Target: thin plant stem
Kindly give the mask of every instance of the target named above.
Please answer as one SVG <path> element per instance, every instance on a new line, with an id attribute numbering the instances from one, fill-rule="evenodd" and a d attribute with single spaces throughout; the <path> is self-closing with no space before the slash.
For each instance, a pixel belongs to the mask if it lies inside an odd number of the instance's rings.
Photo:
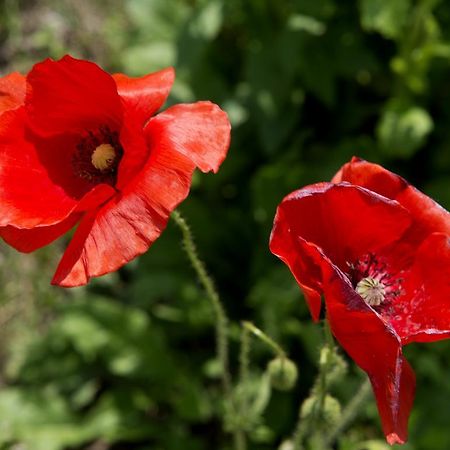
<path id="1" fill-rule="evenodd" d="M 242 324 L 244 328 L 245 328 L 257 337 L 262 341 L 269 345 L 272 349 L 279 357 L 283 358 L 287 357 L 286 353 L 281 346 L 261 330 L 252 323 L 247 321 L 243 321 Z"/>
<path id="2" fill-rule="evenodd" d="M 247 448 L 247 443 L 246 436 L 243 430 L 237 430 L 234 434 L 234 445 L 236 450 L 246 450 Z"/>
<path id="3" fill-rule="evenodd" d="M 244 383 L 248 379 L 250 362 L 250 337 L 248 328 L 243 325 L 241 329 L 240 344 L 239 369 L 239 374 L 240 382 Z"/>
<path id="4" fill-rule="evenodd" d="M 332 445 L 340 434 L 354 419 L 358 413 L 361 407 L 367 400 L 369 396 L 371 391 L 371 386 L 368 377 L 360 386 L 357 392 L 343 411 L 341 417 L 339 421 L 330 432 L 326 438 L 325 443 L 330 446 Z"/>
<path id="5" fill-rule="evenodd" d="M 231 394 L 231 377 L 229 369 L 228 340 L 228 318 L 221 302 L 217 291 L 211 278 L 208 274 L 204 264 L 199 257 L 192 233 L 186 221 L 178 211 L 174 211 L 172 215 L 175 222 L 182 232 L 183 242 L 183 247 L 197 275 L 200 282 L 205 290 L 216 317 L 216 345 L 217 355 L 221 368 L 221 378 L 224 391 L 226 395 Z"/>
<path id="6" fill-rule="evenodd" d="M 191 230 L 183 217 L 178 211 L 174 211 L 172 215 L 175 222 L 180 229 L 182 234 L 183 247 L 197 275 L 200 282 L 205 290 L 215 315 L 216 350 L 218 359 L 221 367 L 221 381 L 224 394 L 225 400 L 230 402 L 234 410 L 236 406 L 233 401 L 232 384 L 231 376 L 229 366 L 229 351 L 228 347 L 229 325 L 229 321 L 225 310 L 222 304 L 218 293 L 211 278 L 208 274 L 205 266 L 198 254 Z M 245 433 L 241 430 L 235 430 L 233 433 L 234 444 L 235 450 L 246 450 L 247 446 Z"/>

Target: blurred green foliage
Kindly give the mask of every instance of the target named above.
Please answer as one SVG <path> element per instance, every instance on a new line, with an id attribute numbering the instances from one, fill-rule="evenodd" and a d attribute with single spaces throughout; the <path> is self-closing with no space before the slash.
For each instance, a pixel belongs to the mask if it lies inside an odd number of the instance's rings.
<path id="1" fill-rule="evenodd" d="M 238 320 L 250 319 L 284 346 L 299 366 L 299 382 L 293 392 L 270 392 L 264 370 L 272 355 L 262 344 L 253 343 L 250 388 L 254 414 L 245 418 L 252 426 L 251 445 L 254 449 L 276 449 L 293 430 L 301 401 L 306 398 L 314 377 L 321 338 L 321 328 L 310 323 L 306 308 L 290 273 L 269 253 L 267 244 L 275 208 L 284 195 L 305 184 L 327 179 L 354 154 L 379 163 L 401 174 L 445 206 L 450 207 L 450 5 L 442 0 L 289 0 L 271 1 L 249 0 L 40 0 L 0 0 L 0 68 L 3 74 L 16 69 L 26 73 L 35 62 L 48 56 L 57 58 L 66 53 L 94 60 L 108 70 L 140 75 L 173 64 L 177 69 L 177 80 L 170 98 L 171 103 L 210 99 L 227 110 L 233 125 L 232 147 L 218 175 L 195 175 L 191 195 L 181 208 L 193 228 L 202 255 L 216 281 L 230 316 L 237 323 L 232 329 L 232 366 L 236 368 L 239 336 Z M 220 392 L 218 365 L 214 358 L 212 312 L 179 245 L 179 232 L 171 225 L 148 253 L 116 273 L 96 280 L 87 288 L 64 291 L 48 286 L 52 272 L 66 241 L 32 255 L 18 255 L 3 246 L 1 255 L 0 348 L 0 449 L 5 450 L 125 450 L 226 449 L 229 444 L 219 428 Z M 407 354 L 418 375 L 418 391 L 410 426 L 410 442 L 404 449 L 444 449 L 450 447 L 448 404 L 450 400 L 449 343 L 408 347 Z M 374 402 L 370 400 L 339 445 L 340 450 L 385 450 Z M 362 377 L 350 362 L 350 372 L 331 392 L 345 404 Z"/>

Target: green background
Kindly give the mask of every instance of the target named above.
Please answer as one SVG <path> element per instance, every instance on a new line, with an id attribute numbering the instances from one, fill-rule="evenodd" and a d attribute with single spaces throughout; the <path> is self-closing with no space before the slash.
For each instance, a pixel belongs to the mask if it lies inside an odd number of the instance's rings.
<path id="1" fill-rule="evenodd" d="M 201 254 L 215 280 L 232 323 L 231 334 L 232 368 L 238 368 L 239 320 L 249 319 L 282 344 L 300 367 L 297 387 L 289 393 L 262 392 L 262 374 L 272 355 L 262 343 L 252 343 L 252 371 L 258 395 L 264 397 L 249 420 L 253 449 L 276 449 L 293 431 L 300 402 L 307 396 L 316 371 L 322 329 L 311 322 L 297 286 L 286 267 L 268 251 L 268 239 L 276 206 L 288 192 L 310 183 L 329 179 L 353 154 L 374 161 L 402 175 L 448 209 L 450 202 L 450 3 L 437 0 L 271 0 L 95 0 L 0 0 L 0 73 L 16 70 L 26 73 L 34 63 L 49 56 L 57 59 L 65 53 L 93 60 L 107 70 L 138 76 L 173 64 L 178 74 L 168 104 L 210 99 L 228 111 L 233 127 L 231 149 L 218 175 L 195 174 L 191 194 L 180 208 L 192 227 Z M 0 258 L 0 449 L 5 450 L 173 450 L 230 449 L 229 438 L 221 432 L 218 366 L 214 358 L 213 319 L 211 309 L 180 246 L 180 231 L 171 223 L 149 252 L 117 272 L 93 281 L 88 287 L 66 290 L 50 287 L 50 279 L 69 237 L 31 255 L 21 255 L 3 245 Z M 404 449 L 437 450 L 450 448 L 450 409 L 449 342 L 408 346 L 405 351 L 418 377 L 417 395 L 410 423 L 410 441 Z M 341 450 L 386 449 L 372 396 L 338 445 Z M 350 360 L 348 372 L 332 391 L 345 405 L 363 376 Z"/>

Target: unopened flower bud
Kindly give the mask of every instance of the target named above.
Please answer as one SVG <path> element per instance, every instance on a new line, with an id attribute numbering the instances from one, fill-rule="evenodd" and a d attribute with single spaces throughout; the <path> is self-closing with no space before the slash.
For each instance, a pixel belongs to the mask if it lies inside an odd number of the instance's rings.
<path id="1" fill-rule="evenodd" d="M 326 424 L 330 425 L 335 423 L 339 420 L 341 413 L 341 408 L 340 404 L 337 399 L 327 394 L 324 399 L 324 401 L 321 416 Z M 311 415 L 318 406 L 317 402 L 319 401 L 318 396 L 311 396 L 304 401 L 301 408 L 301 417 L 304 419 Z"/>
<path id="2" fill-rule="evenodd" d="M 285 357 L 278 357 L 269 362 L 267 369 L 270 377 L 271 385 L 276 389 L 283 391 L 288 391 L 292 389 L 295 385 L 297 380 L 298 375 L 298 371 L 295 363 L 291 360 Z"/>

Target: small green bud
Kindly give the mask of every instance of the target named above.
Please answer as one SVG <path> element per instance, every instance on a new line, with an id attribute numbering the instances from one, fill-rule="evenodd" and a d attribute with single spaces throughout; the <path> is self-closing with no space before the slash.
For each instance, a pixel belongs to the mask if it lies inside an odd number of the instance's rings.
<path id="1" fill-rule="evenodd" d="M 325 423 L 329 425 L 336 423 L 339 419 L 341 414 L 341 408 L 340 404 L 337 399 L 328 394 L 325 396 L 322 413 L 322 417 Z M 311 415 L 318 406 L 317 403 L 319 399 L 315 396 L 311 396 L 304 401 L 301 408 L 301 418 L 305 419 Z"/>
<path id="2" fill-rule="evenodd" d="M 288 391 L 292 389 L 295 385 L 298 377 L 298 372 L 297 367 L 293 361 L 285 357 L 278 357 L 269 362 L 267 369 L 270 378 L 271 384 L 274 388 L 283 391 Z"/>
<path id="3" fill-rule="evenodd" d="M 337 381 L 346 373 L 347 369 L 347 364 L 345 360 L 337 353 L 336 348 L 330 348 L 329 346 L 325 346 L 321 349 L 320 354 L 319 363 L 321 367 L 327 366 L 327 372 L 326 374 L 328 383 L 333 383 Z"/>

